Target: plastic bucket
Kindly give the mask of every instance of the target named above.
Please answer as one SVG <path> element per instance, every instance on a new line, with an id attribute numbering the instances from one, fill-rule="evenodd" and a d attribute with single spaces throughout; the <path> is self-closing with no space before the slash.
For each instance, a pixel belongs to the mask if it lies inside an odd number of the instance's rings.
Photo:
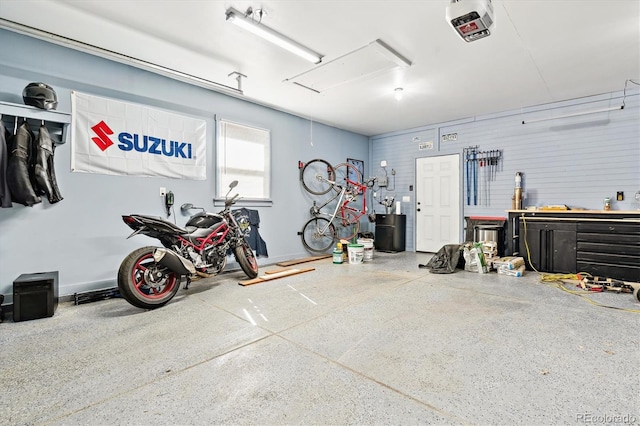
<path id="1" fill-rule="evenodd" d="M 348 244 L 348 250 L 349 264 L 359 264 L 363 262 L 364 252 L 364 246 L 361 244 Z"/>
<path id="2" fill-rule="evenodd" d="M 363 245 L 364 250 L 363 257 L 363 261 L 365 262 L 372 261 L 373 257 L 374 246 L 374 242 L 373 239 L 366 238 L 362 238 L 357 240 L 357 243 Z"/>

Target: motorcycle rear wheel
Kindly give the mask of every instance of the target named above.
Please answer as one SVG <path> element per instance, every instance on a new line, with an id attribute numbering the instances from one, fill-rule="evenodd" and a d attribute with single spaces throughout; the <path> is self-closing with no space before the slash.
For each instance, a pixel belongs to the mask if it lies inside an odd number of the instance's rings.
<path id="1" fill-rule="evenodd" d="M 258 274 L 258 264 L 253 252 L 249 244 L 245 241 L 234 249 L 235 260 L 236 259 L 244 273 L 251 279 L 256 278 Z"/>
<path id="2" fill-rule="evenodd" d="M 174 297 L 180 286 L 180 277 L 174 272 L 170 271 L 156 263 L 153 258 L 155 247 L 147 246 L 133 251 L 125 258 L 120 266 L 117 277 L 118 285 L 121 294 L 131 305 L 144 309 L 155 309 L 165 305 Z"/>

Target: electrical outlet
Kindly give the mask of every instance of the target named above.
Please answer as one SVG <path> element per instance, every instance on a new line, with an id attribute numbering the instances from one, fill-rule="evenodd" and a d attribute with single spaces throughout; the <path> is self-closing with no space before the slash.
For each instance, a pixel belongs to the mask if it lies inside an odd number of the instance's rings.
<path id="1" fill-rule="evenodd" d="M 379 177 L 378 180 L 378 186 L 381 187 L 387 187 L 388 178 L 386 176 L 384 177 Z"/>
<path id="2" fill-rule="evenodd" d="M 159 192 L 160 192 L 160 196 L 163 197 L 166 195 L 166 188 L 164 187 L 160 187 Z"/>

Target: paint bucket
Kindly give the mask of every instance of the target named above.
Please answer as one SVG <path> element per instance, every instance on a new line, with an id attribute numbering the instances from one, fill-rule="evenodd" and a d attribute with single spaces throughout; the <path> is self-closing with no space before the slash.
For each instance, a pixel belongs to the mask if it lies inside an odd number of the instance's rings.
<path id="1" fill-rule="evenodd" d="M 363 261 L 365 262 L 372 261 L 373 257 L 374 246 L 374 242 L 373 239 L 367 238 L 360 238 L 362 239 L 357 239 L 357 243 L 363 245 L 364 250 L 363 255 Z"/>
<path id="2" fill-rule="evenodd" d="M 361 244 L 348 244 L 348 248 L 349 264 L 359 264 L 363 262 L 364 252 L 364 246 Z"/>

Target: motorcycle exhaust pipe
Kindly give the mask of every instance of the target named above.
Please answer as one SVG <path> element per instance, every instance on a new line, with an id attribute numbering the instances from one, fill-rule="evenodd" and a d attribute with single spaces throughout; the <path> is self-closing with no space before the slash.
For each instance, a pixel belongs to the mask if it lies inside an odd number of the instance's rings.
<path id="1" fill-rule="evenodd" d="M 155 262 L 163 266 L 180 275 L 190 275 L 196 273 L 195 267 L 191 261 L 179 255 L 173 251 L 165 248 L 156 248 L 153 253 L 153 257 Z"/>

